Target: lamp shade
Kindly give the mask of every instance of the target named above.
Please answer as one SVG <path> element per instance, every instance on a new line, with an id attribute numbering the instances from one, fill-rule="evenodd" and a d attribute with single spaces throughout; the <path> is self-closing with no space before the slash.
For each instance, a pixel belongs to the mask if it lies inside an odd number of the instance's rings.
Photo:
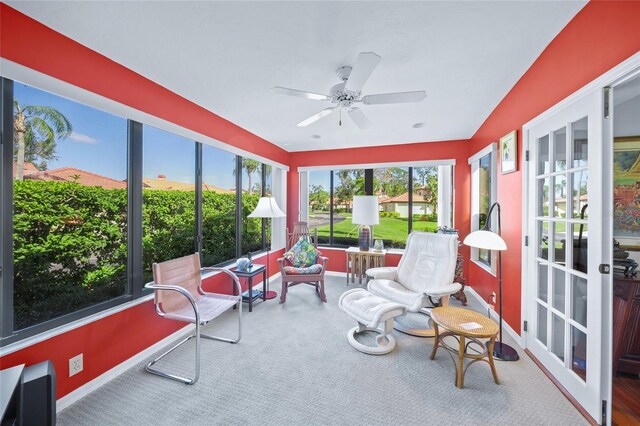
<path id="1" fill-rule="evenodd" d="M 352 223 L 362 225 L 375 225 L 379 224 L 379 216 L 378 197 L 376 196 L 366 195 L 368 196 L 354 196 L 353 201 L 353 206 Z"/>
<path id="2" fill-rule="evenodd" d="M 500 251 L 508 249 L 505 242 L 497 233 L 485 230 L 479 230 L 471 233 L 464 239 L 464 244 L 473 247 L 483 249 L 494 250 L 498 250 Z"/>
<path id="3" fill-rule="evenodd" d="M 287 216 L 281 211 L 273 197 L 260 197 L 258 204 L 252 213 L 247 216 L 253 218 L 279 218 Z"/>

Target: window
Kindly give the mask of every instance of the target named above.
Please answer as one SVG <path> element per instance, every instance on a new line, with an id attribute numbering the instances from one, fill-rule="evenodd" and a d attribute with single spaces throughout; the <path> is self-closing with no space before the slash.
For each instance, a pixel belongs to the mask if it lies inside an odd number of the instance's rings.
<path id="1" fill-rule="evenodd" d="M 236 155 L 207 145 L 202 145 L 202 264 L 206 266 L 216 265 L 234 260 L 236 256 L 236 194 L 235 185 Z"/>
<path id="2" fill-rule="evenodd" d="M 307 219 L 311 227 L 318 227 L 319 244 L 343 247 L 357 245 L 358 225 L 351 223 L 351 203 L 354 195 L 365 195 L 367 191 L 378 196 L 380 213 L 380 224 L 373 227 L 373 239 L 382 239 L 386 248 L 404 248 L 408 234 L 414 230 L 421 231 L 435 232 L 438 226 L 453 226 L 453 160 L 443 160 L 434 165 L 413 167 L 401 164 L 371 169 L 301 170 L 300 175 L 301 188 L 307 188 L 307 193 L 300 192 L 301 218 Z"/>
<path id="3" fill-rule="evenodd" d="M 334 245 L 343 246 L 358 245 L 358 225 L 352 224 L 352 207 L 354 195 L 365 195 L 364 170 L 354 170 L 345 169 L 333 171 L 333 193 L 332 218 L 331 216 L 333 234 L 332 239 Z"/>
<path id="4" fill-rule="evenodd" d="M 2 219 L 0 226 L 0 345 L 6 345 L 142 296 L 144 283 L 152 280 L 151 264 L 200 251 L 205 265 L 232 262 L 243 250 L 256 251 L 268 247 L 271 226 L 277 227 L 276 235 L 284 234 L 285 220 L 247 219 L 261 195 L 274 195 L 284 210 L 286 199 L 286 170 L 233 154 L 166 131 L 112 115 L 30 86 L 0 77 L 1 111 L 13 111 L 12 119 L 0 122 L 7 143 L 0 145 L 0 199 Z M 237 223 L 245 225 L 241 233 Z M 276 238 L 276 245 L 284 243 Z"/>
<path id="5" fill-rule="evenodd" d="M 14 88 L 13 126 L 14 130 L 13 167 L 13 258 L 13 330 L 21 330 L 124 295 L 127 288 L 127 121 L 123 119 L 15 81 Z"/>
<path id="6" fill-rule="evenodd" d="M 257 205 L 260 198 L 263 194 L 264 189 L 263 182 L 263 164 L 254 159 L 242 158 L 241 162 L 242 166 L 242 235 L 241 254 L 244 255 L 261 250 L 263 247 L 263 222 L 266 222 L 261 218 L 248 218 L 248 215 L 253 212 Z"/>
<path id="7" fill-rule="evenodd" d="M 410 219 L 416 223 L 414 218 L 410 217 L 409 207 L 410 203 L 409 174 L 409 168 L 391 167 L 393 168 L 379 168 L 373 170 L 373 190 L 374 194 L 378 195 L 379 200 L 380 212 L 379 225 L 373 227 L 373 239 L 382 239 L 385 247 L 404 248 L 409 230 L 409 225 Z M 416 206 L 414 197 L 414 211 Z"/>
<path id="8" fill-rule="evenodd" d="M 152 281 L 152 264 L 192 254 L 196 251 L 195 210 L 195 142 L 150 126 L 143 126 L 143 207 L 142 212 L 143 224 L 143 282 Z"/>
<path id="9" fill-rule="evenodd" d="M 488 146 L 469 159 L 469 164 L 471 165 L 472 181 L 471 225 L 473 231 L 480 229 L 486 224 L 487 215 L 491 205 L 495 202 L 496 196 L 496 145 L 495 143 Z M 471 259 L 490 271 L 495 274 L 495 264 L 492 251 L 472 248 L 471 253 Z"/>

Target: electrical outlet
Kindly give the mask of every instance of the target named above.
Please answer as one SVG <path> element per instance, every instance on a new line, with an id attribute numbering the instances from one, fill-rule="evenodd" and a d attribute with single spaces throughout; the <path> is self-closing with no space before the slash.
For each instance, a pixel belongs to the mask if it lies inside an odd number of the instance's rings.
<path id="1" fill-rule="evenodd" d="M 71 377 L 80 372 L 83 371 L 83 355 L 82 353 L 78 355 L 69 359 L 69 377 Z"/>
<path id="2" fill-rule="evenodd" d="M 496 294 L 497 293 L 493 292 L 491 294 L 491 302 L 495 304 L 496 302 Z"/>

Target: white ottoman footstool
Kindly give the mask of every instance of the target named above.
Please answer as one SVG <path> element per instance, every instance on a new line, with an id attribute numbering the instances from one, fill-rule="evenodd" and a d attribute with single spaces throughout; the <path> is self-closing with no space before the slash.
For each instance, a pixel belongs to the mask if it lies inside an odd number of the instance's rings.
<path id="1" fill-rule="evenodd" d="M 348 331 L 347 335 L 349 343 L 356 349 L 364 353 L 376 355 L 382 355 L 390 352 L 395 348 L 396 342 L 394 337 L 390 335 L 393 329 L 394 318 L 406 314 L 406 309 L 403 305 L 391 302 L 374 295 L 363 289 L 354 289 L 343 293 L 339 300 L 339 307 L 346 313 L 358 322 L 358 326 Z M 367 346 L 359 342 L 355 338 L 355 334 L 364 332 L 365 331 L 372 331 L 379 334 L 376 338 L 376 342 L 377 346 Z M 383 328 L 379 330 L 378 326 L 383 322 Z"/>

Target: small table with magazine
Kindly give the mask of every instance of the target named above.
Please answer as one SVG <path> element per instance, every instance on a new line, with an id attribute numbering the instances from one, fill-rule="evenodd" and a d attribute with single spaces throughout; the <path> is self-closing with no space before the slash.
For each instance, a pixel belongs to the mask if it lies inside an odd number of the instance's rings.
<path id="1" fill-rule="evenodd" d="M 435 337 L 431 360 L 435 358 L 437 350 L 440 346 L 449 351 L 456 365 L 455 358 L 459 358 L 456 367 L 455 385 L 459 388 L 464 388 L 464 374 L 469 366 L 478 361 L 484 361 L 489 364 L 495 383 L 500 384 L 494 362 L 493 355 L 493 348 L 498 332 L 498 325 L 491 319 L 477 312 L 465 308 L 449 307 L 436 307 L 431 312 L 431 319 L 434 325 Z M 444 339 L 450 336 L 458 341 L 457 348 L 448 344 Z M 480 341 L 481 337 L 490 339 L 487 346 Z M 464 362 L 465 358 L 472 360 L 465 367 Z M 446 330 L 441 333 L 440 328 Z"/>
<path id="2" fill-rule="evenodd" d="M 252 312 L 253 303 L 257 298 L 262 298 L 262 300 L 266 300 L 266 265 L 255 264 L 244 270 L 240 270 L 236 269 L 232 271 L 240 278 L 246 278 L 248 282 L 248 290 L 242 294 L 242 301 L 249 303 L 249 312 Z M 263 291 L 253 291 L 253 278 L 259 274 L 263 274 Z M 233 289 L 235 296 L 235 285 Z"/>

